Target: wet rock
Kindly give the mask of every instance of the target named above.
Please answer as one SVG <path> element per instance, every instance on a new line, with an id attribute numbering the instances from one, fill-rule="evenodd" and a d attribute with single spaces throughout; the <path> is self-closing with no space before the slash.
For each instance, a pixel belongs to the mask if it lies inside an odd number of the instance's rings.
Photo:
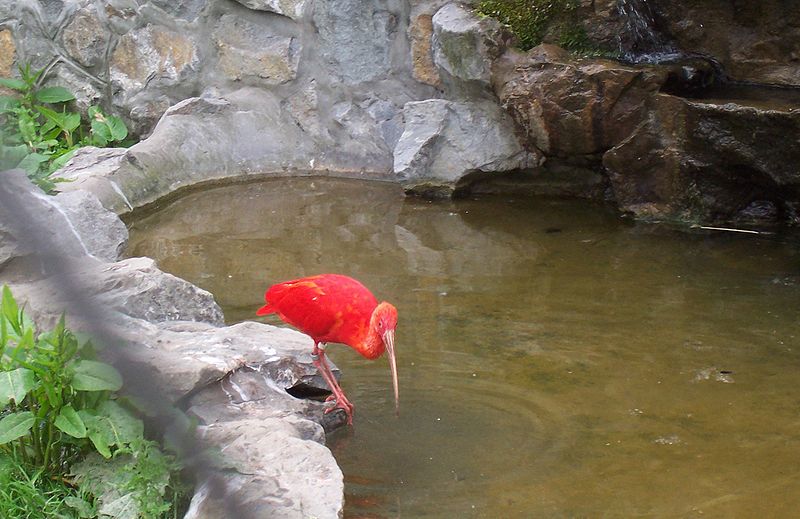
<path id="1" fill-rule="evenodd" d="M 470 103 L 432 99 L 424 101 L 407 103 L 404 108 L 405 129 L 395 149 L 394 156 L 394 169 L 398 179 L 407 189 L 423 192 L 451 193 L 472 178 L 486 174 L 530 167 L 538 164 L 538 155 L 524 149 L 516 137 L 513 123 L 508 116 L 497 104 L 490 101 L 478 101 Z"/>
<path id="2" fill-rule="evenodd" d="M 504 54 L 495 65 L 493 80 L 494 89 L 501 102 L 529 137 L 529 143 L 547 154 L 561 157 L 594 154 L 606 151 L 626 138 L 645 117 L 646 109 L 645 102 L 661 85 L 665 79 L 664 71 L 629 67 L 616 62 L 600 60 L 577 61 L 557 47 L 543 45 L 533 49 L 526 54 L 510 51 Z"/>
<path id="3" fill-rule="evenodd" d="M 488 87 L 491 79 L 491 69 L 493 60 L 499 56 L 511 41 L 511 36 L 502 27 L 500 23 L 491 18 L 479 18 L 470 10 L 455 3 L 450 3 L 438 10 L 432 19 L 433 35 L 432 42 L 433 60 L 437 67 L 447 75 L 449 85 L 453 87 L 461 86 L 460 83 L 478 83 L 482 87 Z"/>
<path id="4" fill-rule="evenodd" d="M 271 12 L 283 15 L 296 20 L 302 18 L 309 0 L 235 0 L 239 3 L 251 9 Z"/>
<path id="5" fill-rule="evenodd" d="M 800 113 L 790 109 L 784 111 L 730 103 L 722 104 L 685 99 L 659 93 L 651 99 L 647 118 L 630 137 L 608 152 L 602 160 L 608 171 L 615 196 L 620 208 L 646 218 L 662 218 L 695 221 L 735 221 L 740 215 L 751 221 L 758 213 L 753 208 L 775 206 L 764 214 L 771 218 L 777 212 L 777 220 L 792 220 L 794 213 L 794 205 L 800 185 L 800 175 L 794 165 L 800 161 L 795 139 L 800 129 Z"/>
<path id="6" fill-rule="evenodd" d="M 294 38 L 271 35 L 267 29 L 243 18 L 233 15 L 223 15 L 213 35 L 219 56 L 218 67 L 227 78 L 234 81 L 245 81 L 255 79 L 262 84 L 273 85 L 285 83 L 296 78 L 301 49 L 299 42 Z"/>
<path id="7" fill-rule="evenodd" d="M 652 4 L 659 23 L 663 30 L 681 48 L 686 51 L 711 56 L 719 62 L 729 76 L 737 80 L 788 85 L 800 85 L 800 7 L 797 3 L 778 0 L 767 0 L 756 3 L 740 3 L 721 0 L 678 2 L 667 0 L 654 0 Z"/>

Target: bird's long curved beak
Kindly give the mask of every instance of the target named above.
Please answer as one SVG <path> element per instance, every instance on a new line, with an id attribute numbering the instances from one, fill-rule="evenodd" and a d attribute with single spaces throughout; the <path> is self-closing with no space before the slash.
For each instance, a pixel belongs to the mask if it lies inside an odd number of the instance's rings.
<path id="1" fill-rule="evenodd" d="M 388 354 L 392 377 L 395 400 L 395 411 L 396 415 L 399 415 L 399 390 L 398 377 L 394 344 L 395 330 L 389 330 L 384 333 L 383 338 Z"/>

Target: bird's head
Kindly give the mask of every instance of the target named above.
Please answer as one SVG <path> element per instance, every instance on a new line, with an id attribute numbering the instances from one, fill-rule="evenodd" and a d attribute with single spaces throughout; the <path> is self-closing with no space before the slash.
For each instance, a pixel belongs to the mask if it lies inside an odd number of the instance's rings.
<path id="1" fill-rule="evenodd" d="M 392 304 L 385 302 L 381 302 L 373 312 L 371 320 L 371 326 L 381 339 L 388 354 L 392 377 L 395 400 L 395 404 L 396 412 L 399 412 L 399 390 L 396 360 L 394 345 L 395 333 L 398 317 L 397 309 Z"/>

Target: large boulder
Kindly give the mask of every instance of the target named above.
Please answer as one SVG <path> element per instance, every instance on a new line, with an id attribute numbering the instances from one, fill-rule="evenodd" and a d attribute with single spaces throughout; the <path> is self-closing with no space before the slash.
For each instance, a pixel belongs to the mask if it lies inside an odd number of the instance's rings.
<path id="1" fill-rule="evenodd" d="M 494 19 L 486 17 L 480 18 L 471 10 L 457 3 L 449 3 L 438 10 L 432 18 L 432 42 L 433 60 L 448 86 L 457 93 L 474 86 L 481 88 L 488 88 L 490 83 L 492 63 L 505 49 L 512 40 L 511 35 Z"/>
<path id="2" fill-rule="evenodd" d="M 394 168 L 397 178 L 407 190 L 436 195 L 446 195 L 467 184 L 472 180 L 494 173 L 528 168 L 538 165 L 539 152 L 527 150 L 518 139 L 513 121 L 497 104 L 491 101 L 457 102 L 435 99 L 408 103 L 404 107 L 405 130 L 394 150 Z"/>
<path id="3" fill-rule="evenodd" d="M 666 72 L 660 69 L 627 66 L 610 60 L 577 60 L 560 48 L 550 45 L 541 45 L 524 54 L 514 51 L 506 52 L 495 64 L 493 79 L 494 89 L 502 104 L 525 131 L 530 143 L 548 156 L 568 157 L 602 153 L 619 143 L 629 135 L 645 117 L 646 101 L 666 80 Z"/>
<path id="4" fill-rule="evenodd" d="M 711 56 L 721 64 L 725 71 L 731 78 L 742 81 L 800 86 L 800 3 L 780 0 L 763 0 L 759 2 L 732 2 L 728 0 L 691 0 L 678 2 L 671 0 L 651 0 L 660 27 L 685 51 Z"/>
<path id="5" fill-rule="evenodd" d="M 686 221 L 781 221 L 798 222 L 798 195 L 800 191 L 800 141 L 800 113 L 791 106 L 779 107 L 772 103 L 767 107 L 686 99 L 659 93 L 648 104 L 648 115 L 640 126 L 625 140 L 604 155 L 603 162 L 608 171 L 615 197 L 621 209 L 643 218 L 674 219 Z"/>

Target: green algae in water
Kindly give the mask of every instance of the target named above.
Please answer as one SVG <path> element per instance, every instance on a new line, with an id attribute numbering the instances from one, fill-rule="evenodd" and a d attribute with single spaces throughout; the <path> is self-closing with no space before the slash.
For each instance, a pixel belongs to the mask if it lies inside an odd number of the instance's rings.
<path id="1" fill-rule="evenodd" d="M 800 418 L 797 391 L 800 284 L 800 251 L 796 237 L 750 236 L 711 232 L 684 232 L 662 227 L 624 223 L 611 211 L 582 202 L 501 198 L 432 203 L 403 197 L 397 185 L 316 179 L 285 179 L 217 188 L 185 197 L 133 225 L 129 253 L 156 257 L 160 267 L 213 292 L 231 322 L 252 319 L 270 282 L 321 272 L 341 272 L 358 278 L 401 311 L 397 341 L 402 415 L 394 417 L 388 363 L 383 359 L 371 363 L 346 347 L 332 345 L 328 352 L 343 372 L 342 386 L 356 407 L 355 427 L 335 432 L 327 441 L 346 475 L 346 517 L 409 517 L 738 516 L 792 516 L 800 505 L 800 490 L 795 483 L 800 460 Z"/>

